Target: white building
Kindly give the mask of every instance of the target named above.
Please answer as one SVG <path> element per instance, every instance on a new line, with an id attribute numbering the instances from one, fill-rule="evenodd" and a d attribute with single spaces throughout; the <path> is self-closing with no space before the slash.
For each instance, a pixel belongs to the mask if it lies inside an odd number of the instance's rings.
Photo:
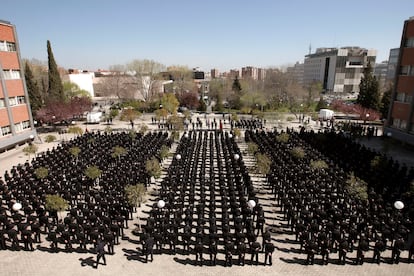
<path id="1" fill-rule="evenodd" d="M 376 50 L 369 50 L 358 47 L 344 47 L 340 48 L 318 48 L 314 54 L 305 55 L 304 72 L 304 84 L 306 85 L 315 82 L 321 82 L 323 89 L 328 93 L 359 93 L 359 85 L 364 69 L 369 63 L 374 67 L 376 56 Z"/>
<path id="2" fill-rule="evenodd" d="M 77 84 L 79 88 L 88 92 L 92 98 L 95 97 L 94 89 L 93 84 L 93 80 L 95 77 L 95 73 L 93 72 L 79 71 L 74 71 L 68 74 L 69 80 L 72 83 Z"/>

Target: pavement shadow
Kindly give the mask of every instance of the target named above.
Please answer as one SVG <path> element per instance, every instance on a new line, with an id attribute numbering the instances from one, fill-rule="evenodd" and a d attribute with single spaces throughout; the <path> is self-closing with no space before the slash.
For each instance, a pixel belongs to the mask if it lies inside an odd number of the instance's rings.
<path id="1" fill-rule="evenodd" d="M 146 259 L 145 256 L 142 255 L 142 252 L 134 250 L 127 249 L 123 248 L 122 250 L 128 261 L 139 261 L 143 263 L 146 263 Z"/>
<path id="2" fill-rule="evenodd" d="M 81 266 L 87 266 L 94 267 L 94 266 L 96 262 L 93 256 L 89 256 L 91 257 L 83 258 L 79 258 L 79 259 Z"/>
<path id="3" fill-rule="evenodd" d="M 291 259 L 284 258 L 280 257 L 279 259 L 284 262 L 286 263 L 293 264 L 307 265 L 306 263 L 306 259 L 300 259 L 295 257 Z"/>

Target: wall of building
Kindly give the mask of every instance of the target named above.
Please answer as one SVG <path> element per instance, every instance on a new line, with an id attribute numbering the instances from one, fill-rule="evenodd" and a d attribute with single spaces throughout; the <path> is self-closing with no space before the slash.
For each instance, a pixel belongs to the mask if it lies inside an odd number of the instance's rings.
<path id="1" fill-rule="evenodd" d="M 16 35 L 15 27 L 8 22 L 0 20 L 0 152 L 19 144 L 31 140 L 32 135 L 37 135 L 33 123 L 27 90 L 25 85 L 24 74 L 21 64 L 18 41 Z"/>

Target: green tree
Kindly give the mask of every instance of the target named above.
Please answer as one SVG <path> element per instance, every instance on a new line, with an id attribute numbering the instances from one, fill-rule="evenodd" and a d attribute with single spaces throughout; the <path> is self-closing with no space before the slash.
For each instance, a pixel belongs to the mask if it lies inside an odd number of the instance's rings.
<path id="1" fill-rule="evenodd" d="M 64 94 L 66 99 L 72 99 L 78 97 L 85 97 L 90 98 L 90 95 L 88 91 L 81 89 L 80 88 L 77 84 L 70 82 L 64 82 L 63 84 L 63 88 Z"/>
<path id="2" fill-rule="evenodd" d="M 362 77 L 359 85 L 360 91 L 357 99 L 357 103 L 363 107 L 372 109 L 378 111 L 380 106 L 379 84 L 372 72 L 372 68 L 370 63 L 368 63 L 367 67 L 364 68 L 363 77 Z"/>
<path id="3" fill-rule="evenodd" d="M 32 112 L 36 112 L 38 110 L 42 107 L 43 103 L 40 90 L 36 80 L 34 78 L 33 73 L 28 62 L 26 60 L 25 67 L 25 78 L 27 90 L 29 97 L 30 104 L 32 111 Z"/>
<path id="4" fill-rule="evenodd" d="M 59 72 L 58 67 L 55 61 L 53 53 L 51 47 L 49 39 L 47 42 L 48 64 L 48 100 L 51 101 L 64 101 L 65 99 L 63 86 Z"/>
<path id="5" fill-rule="evenodd" d="M 391 100 L 392 91 L 392 87 L 391 87 L 385 91 L 382 96 L 380 106 L 380 112 L 382 116 L 382 118 L 387 118 L 388 116 L 389 108 Z"/>
<path id="6" fill-rule="evenodd" d="M 161 175 L 161 167 L 157 158 L 153 157 L 152 158 L 147 160 L 145 165 L 146 169 L 146 172 L 151 176 L 155 178 L 159 178 Z"/>
<path id="7" fill-rule="evenodd" d="M 271 164 L 272 163 L 270 158 L 265 154 L 260 153 L 256 153 L 255 158 L 256 156 L 257 166 L 257 172 L 261 174 L 266 175 L 270 172 Z"/>
<path id="8" fill-rule="evenodd" d="M 24 147 L 22 151 L 27 155 L 29 156 L 29 160 L 31 155 L 36 153 L 38 149 L 38 147 L 37 146 L 33 144 L 29 144 L 28 146 Z"/>
<path id="9" fill-rule="evenodd" d="M 101 176 L 102 172 L 97 166 L 88 166 L 85 170 L 84 172 L 85 176 L 89 178 L 89 179 L 93 181 L 93 183 L 96 183 L 100 176 Z"/>
<path id="10" fill-rule="evenodd" d="M 114 158 L 120 158 L 121 156 L 126 154 L 127 152 L 127 151 L 124 147 L 118 146 L 116 146 L 112 148 L 112 152 L 111 156 Z"/>
<path id="11" fill-rule="evenodd" d="M 43 179 L 47 177 L 48 175 L 48 169 L 45 167 L 40 167 L 36 169 L 35 170 L 35 174 L 38 179 Z"/>
<path id="12" fill-rule="evenodd" d="M 71 134 L 74 134 L 78 136 L 83 134 L 83 132 L 82 128 L 81 128 L 78 126 L 71 126 L 73 127 L 69 127 L 67 132 Z"/>
<path id="13" fill-rule="evenodd" d="M 237 76 L 236 77 L 233 82 L 232 87 L 232 91 L 236 93 L 238 93 L 242 91 L 242 88 L 239 80 Z"/>
<path id="14" fill-rule="evenodd" d="M 179 102 L 175 94 L 171 93 L 166 93 L 162 96 L 161 100 L 162 108 L 168 111 L 169 114 L 174 114 L 176 113 L 179 106 Z"/>
<path id="15" fill-rule="evenodd" d="M 129 204 L 134 207 L 141 207 L 141 203 L 144 201 L 144 197 L 146 193 L 146 189 L 144 185 L 140 183 L 140 184 L 133 185 L 129 185 L 125 186 L 125 193 Z"/>
<path id="16" fill-rule="evenodd" d="M 207 110 L 207 106 L 203 98 L 201 97 L 200 96 L 198 111 L 205 111 Z"/>

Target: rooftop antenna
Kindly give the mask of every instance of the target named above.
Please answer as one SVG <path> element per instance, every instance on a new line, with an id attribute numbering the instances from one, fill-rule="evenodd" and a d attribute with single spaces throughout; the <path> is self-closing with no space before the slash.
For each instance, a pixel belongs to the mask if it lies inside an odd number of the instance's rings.
<path id="1" fill-rule="evenodd" d="M 310 42 L 309 47 L 309 56 L 311 54 L 312 46 Z"/>

